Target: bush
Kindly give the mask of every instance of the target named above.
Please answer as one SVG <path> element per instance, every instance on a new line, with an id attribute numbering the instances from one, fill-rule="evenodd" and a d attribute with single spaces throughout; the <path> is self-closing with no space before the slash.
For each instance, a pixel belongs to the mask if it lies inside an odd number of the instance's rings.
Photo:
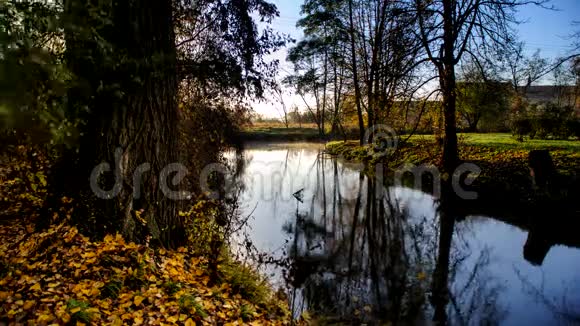
<path id="1" fill-rule="evenodd" d="M 550 138 L 561 139 L 568 139 L 572 136 L 580 137 L 580 131 L 579 120 L 573 116 L 573 111 L 571 107 L 566 106 L 560 107 L 554 104 L 548 103 L 534 111 L 538 111 L 535 116 L 531 116 L 521 117 L 514 120 L 511 125 L 512 133 L 518 140 L 522 141 L 525 136 L 529 136 L 531 140 L 536 137 L 540 139 L 546 139 Z"/>
<path id="2" fill-rule="evenodd" d="M 524 136 L 529 136 L 533 139 L 535 135 L 534 127 L 531 119 L 527 118 L 520 118 L 513 121 L 512 126 L 512 135 L 515 136 L 518 140 L 523 141 Z"/>
<path id="3" fill-rule="evenodd" d="M 567 129 L 568 129 L 570 134 L 576 137 L 580 140 L 580 119 L 576 118 L 578 119 L 572 119 L 568 120 L 567 125 Z"/>

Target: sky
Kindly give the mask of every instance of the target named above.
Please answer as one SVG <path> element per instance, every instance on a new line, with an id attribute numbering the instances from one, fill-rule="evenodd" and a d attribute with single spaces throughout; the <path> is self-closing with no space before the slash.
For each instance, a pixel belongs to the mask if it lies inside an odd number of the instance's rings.
<path id="1" fill-rule="evenodd" d="M 566 37 L 573 32 L 572 21 L 580 21 L 580 0 L 552 0 L 550 4 L 554 6 L 557 10 L 548 10 L 533 6 L 525 6 L 520 8 L 516 17 L 524 23 L 516 26 L 520 39 L 526 43 L 526 52 L 531 54 L 539 49 L 542 57 L 554 58 L 565 55 L 570 48 L 571 41 Z M 272 28 L 278 31 L 289 35 L 299 41 L 303 35 L 302 31 L 296 27 L 296 23 L 300 18 L 300 8 L 303 2 L 302 0 L 270 0 L 277 6 L 281 16 L 272 22 Z M 253 107 L 256 112 L 267 117 L 279 117 L 282 112 L 280 103 L 272 100 L 254 103 Z M 272 56 L 280 61 L 280 73 L 281 78 L 292 71 L 292 65 L 285 61 L 287 49 L 283 49 Z M 288 88 L 284 97 L 285 105 L 289 108 L 296 105 L 301 109 L 304 105 L 303 101 L 299 96 L 292 94 Z"/>

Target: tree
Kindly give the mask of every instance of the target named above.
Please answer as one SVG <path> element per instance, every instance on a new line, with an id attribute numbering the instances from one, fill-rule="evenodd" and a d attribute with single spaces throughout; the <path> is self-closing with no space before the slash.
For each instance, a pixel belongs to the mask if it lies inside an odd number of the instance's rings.
<path id="1" fill-rule="evenodd" d="M 368 117 L 368 128 L 381 123 L 392 125 L 396 107 L 414 97 L 418 89 L 423 86 L 423 79 L 418 72 L 418 68 L 421 63 L 418 59 L 420 46 L 414 32 L 413 16 L 405 10 L 403 5 L 399 2 L 377 0 L 371 1 L 358 1 L 355 8 L 356 34 L 356 46 L 357 60 L 360 64 L 360 87 L 364 94 L 362 102 Z"/>
<path id="2" fill-rule="evenodd" d="M 84 122 L 77 156 L 75 149 L 64 156 L 53 174 L 55 199 L 65 195 L 75 198 L 78 208 L 74 210 L 76 218 L 88 231 L 121 231 L 127 239 L 140 242 L 150 236 L 161 245 L 174 247 L 184 243 L 182 220 L 177 214 L 185 195 L 174 181 L 181 181 L 185 167 L 178 164 L 179 154 L 177 150 L 179 116 L 194 105 L 177 107 L 178 96 L 187 101 L 197 101 L 204 106 L 214 104 L 219 110 L 224 102 L 238 102 L 250 96 L 261 96 L 271 83 L 275 66 L 264 61 L 262 56 L 285 43 L 286 37 L 280 37 L 269 29 L 259 33 L 252 15 L 257 12 L 257 17 L 269 21 L 278 14 L 275 6 L 263 0 L 235 1 L 161 1 L 151 4 L 138 0 L 89 4 L 79 0 L 66 0 L 63 20 L 65 24 L 66 62 L 75 79 L 75 85 L 69 90 L 69 116 L 79 115 Z M 219 101 L 213 101 L 217 96 L 225 94 Z M 110 171 L 101 163 L 109 163 Z M 95 191 L 96 187 L 106 191 Z"/>
<path id="3" fill-rule="evenodd" d="M 411 6 L 417 17 L 417 32 L 428 59 L 434 66 L 439 77 L 439 84 L 443 102 L 444 128 L 444 135 L 442 161 L 444 170 L 449 173 L 453 172 L 458 163 L 458 151 L 456 129 L 456 101 L 457 97 L 455 69 L 465 54 L 470 55 L 475 62 L 479 62 L 479 58 L 506 44 L 510 41 L 510 24 L 517 23 L 515 16 L 515 10 L 520 6 L 527 4 L 543 5 L 547 2 L 543 0 L 438 0 L 413 0 Z"/>
<path id="4" fill-rule="evenodd" d="M 305 17 L 298 21 L 297 26 L 304 29 L 305 38 L 288 51 L 288 60 L 293 63 L 295 74 L 286 78 L 286 83 L 293 86 L 304 101 L 307 108 L 315 118 L 321 136 L 325 134 L 326 130 L 327 113 L 332 112 L 332 132 L 337 132 L 339 113 L 344 96 L 343 92 L 344 86 L 344 57 L 342 49 L 345 47 L 344 26 L 340 16 L 344 1 L 312 0 L 306 0 L 302 6 L 302 13 Z M 313 96 L 315 108 L 313 109 L 305 95 Z M 328 110 L 333 103 L 333 110 Z M 332 94 L 328 94 L 331 90 Z"/>
<path id="5" fill-rule="evenodd" d="M 277 60 L 267 61 L 266 56 L 283 46 L 291 39 L 287 36 L 273 31 L 269 25 L 279 13 L 275 5 L 264 0 L 179 0 L 174 2 L 175 16 L 176 45 L 178 53 L 178 68 L 182 89 L 187 89 L 191 96 L 201 100 L 214 101 L 218 98 L 224 98 L 237 103 L 250 98 L 262 98 L 266 90 L 276 86 Z M 265 24 L 260 30 L 256 24 L 257 19 Z"/>
<path id="6" fill-rule="evenodd" d="M 515 93 L 520 96 L 524 96 L 525 93 L 531 85 L 539 80 L 551 70 L 550 65 L 547 59 L 542 57 L 538 49 L 532 56 L 525 56 L 524 49 L 525 44 L 522 42 L 515 42 L 506 44 L 506 54 L 504 58 L 505 63 L 508 69 L 511 81 L 512 87 Z"/>
<path id="7" fill-rule="evenodd" d="M 349 30 L 350 40 L 350 51 L 354 89 L 356 109 L 358 121 L 359 129 L 359 140 L 361 145 L 363 144 L 365 135 L 364 126 L 364 122 L 362 112 L 362 95 L 359 84 L 359 74 L 357 62 L 356 45 L 356 37 L 354 21 L 354 17 L 353 0 L 349 0 L 348 3 Z"/>
<path id="8" fill-rule="evenodd" d="M 284 91 L 281 87 L 277 86 L 273 91 L 276 97 L 276 100 L 280 103 L 282 111 L 281 116 L 283 122 L 286 128 L 289 128 L 289 114 L 284 98 Z"/>
<path id="9" fill-rule="evenodd" d="M 378 0 L 350 1 L 309 0 L 304 3 L 302 13 L 306 16 L 298 22 L 298 26 L 304 28 L 305 38 L 291 49 L 288 58 L 294 63 L 296 74 L 286 81 L 295 86 L 299 94 L 310 93 L 316 102 L 316 114 L 305 98 L 305 103 L 314 116 L 320 116 L 318 129 L 324 129 L 325 116 L 330 103 L 334 104 L 332 111 L 332 130 L 335 135 L 341 126 L 340 117 L 348 96 L 354 96 L 361 142 L 364 142 L 365 130 L 380 123 L 393 123 L 394 111 L 401 106 L 400 103 L 410 98 L 424 85 L 417 71 L 420 63 L 416 60 L 420 47 L 413 32 L 413 16 L 404 10 L 404 6 L 399 2 Z M 368 121 L 365 126 L 365 114 Z M 326 95 L 331 90 L 331 95 Z"/>
<path id="10" fill-rule="evenodd" d="M 457 84 L 457 108 L 459 116 L 467 123 L 467 130 L 475 133 L 481 120 L 496 121 L 505 113 L 507 106 L 508 86 L 509 84 L 501 82 L 488 71 L 482 71 L 474 63 L 468 63 L 462 67 L 462 73 Z"/>
<path id="11" fill-rule="evenodd" d="M 177 97 L 178 84 L 176 60 L 175 35 L 173 29 L 173 9 L 171 1 L 161 1 L 151 4 L 138 0 L 111 3 L 93 7 L 80 0 L 66 0 L 65 5 L 65 17 L 69 23 L 65 29 L 67 65 L 77 78 L 76 86 L 69 92 L 71 112 L 86 107 L 86 111 L 80 113 L 85 123 L 79 149 L 76 183 L 74 189 L 80 193 L 87 209 L 78 211 L 78 217 L 96 230 L 111 229 L 120 230 L 126 238 L 132 241 L 143 241 L 148 235 L 165 246 L 173 246 L 183 241 L 183 229 L 178 216 L 178 201 L 167 196 L 164 186 L 168 177 L 166 167 L 177 162 L 177 135 L 175 126 L 178 122 Z M 106 174 L 107 168 L 102 166 L 103 161 L 110 164 L 110 170 L 114 170 L 114 175 Z M 140 180 L 134 176 L 137 171 L 141 171 Z M 95 192 L 96 187 L 102 189 L 102 193 Z"/>

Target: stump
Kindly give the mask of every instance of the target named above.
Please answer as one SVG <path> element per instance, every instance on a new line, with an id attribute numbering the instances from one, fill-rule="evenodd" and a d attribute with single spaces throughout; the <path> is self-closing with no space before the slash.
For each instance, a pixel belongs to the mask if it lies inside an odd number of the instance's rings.
<path id="1" fill-rule="evenodd" d="M 529 231 L 527 239 L 524 248 L 523 252 L 524 258 L 534 266 L 541 266 L 548 253 L 552 246 L 550 242 L 540 234 L 537 232 Z"/>
<path id="2" fill-rule="evenodd" d="M 550 154 L 548 150 L 533 150 L 529 152 L 528 161 L 530 170 L 530 174 L 532 177 L 535 185 L 540 188 L 543 188 L 550 183 L 556 174 L 556 170 L 552 159 Z"/>

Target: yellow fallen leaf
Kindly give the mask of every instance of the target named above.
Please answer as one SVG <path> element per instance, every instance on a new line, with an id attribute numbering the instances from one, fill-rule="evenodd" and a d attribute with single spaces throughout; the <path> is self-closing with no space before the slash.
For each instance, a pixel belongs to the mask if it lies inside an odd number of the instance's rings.
<path id="1" fill-rule="evenodd" d="M 196 325 L 194 321 L 190 318 L 186 320 L 184 324 L 186 326 L 194 326 Z"/>
<path id="2" fill-rule="evenodd" d="M 122 319 L 117 316 L 112 316 L 113 320 L 111 324 L 113 326 L 122 326 L 123 324 L 123 323 Z"/>
<path id="3" fill-rule="evenodd" d="M 37 283 L 32 286 L 30 288 L 31 291 L 40 291 L 41 289 L 41 287 L 39 283 Z"/>
<path id="4" fill-rule="evenodd" d="M 10 296 L 10 292 L 0 291 L 0 301 L 4 301 L 6 299 Z"/>
<path id="5" fill-rule="evenodd" d="M 34 306 L 35 302 L 36 301 L 28 300 L 24 303 L 23 308 L 24 310 L 28 310 L 32 308 Z"/>
<path id="6" fill-rule="evenodd" d="M 167 321 L 172 323 L 176 323 L 178 321 L 179 317 L 180 316 L 175 315 L 177 316 L 171 316 L 167 318 Z"/>
<path id="7" fill-rule="evenodd" d="M 37 322 L 40 323 L 45 323 L 49 321 L 51 321 L 55 318 L 50 314 L 40 314 L 37 319 Z"/>
<path id="8" fill-rule="evenodd" d="M 134 299 L 134 304 L 137 306 L 139 306 L 145 298 L 141 296 L 135 296 Z"/>
<path id="9" fill-rule="evenodd" d="M 49 283 L 47 286 L 50 288 L 54 288 L 58 286 L 59 284 L 60 286 L 60 282 L 55 282 L 53 283 Z"/>

